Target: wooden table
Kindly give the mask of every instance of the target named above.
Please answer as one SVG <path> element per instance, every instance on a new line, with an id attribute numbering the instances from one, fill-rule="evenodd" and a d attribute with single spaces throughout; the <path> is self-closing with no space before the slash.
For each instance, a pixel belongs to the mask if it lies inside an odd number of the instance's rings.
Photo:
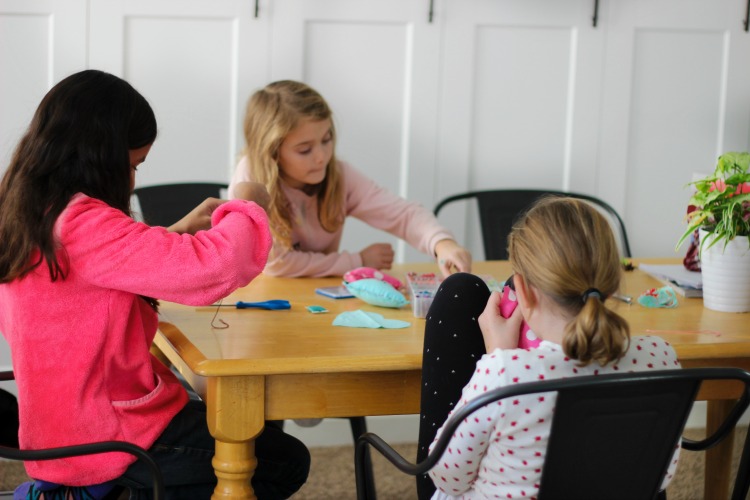
<path id="1" fill-rule="evenodd" d="M 212 498 L 254 498 L 249 480 L 255 468 L 254 438 L 263 431 L 264 420 L 403 414 L 419 413 L 421 356 L 424 320 L 414 317 L 409 307 L 398 310 L 371 306 L 357 299 L 330 299 L 314 293 L 315 287 L 339 285 L 341 278 L 295 279 L 260 276 L 247 287 L 230 295 L 223 303 L 285 299 L 291 301 L 291 310 L 274 311 L 221 307 L 213 324 L 223 319 L 228 325 L 227 329 L 211 328 L 217 307 L 194 307 L 162 303 L 160 329 L 154 344 L 207 402 L 209 431 L 216 439 L 216 453 L 213 463 L 219 483 Z M 630 322 L 633 335 L 654 334 L 662 336 L 674 346 L 683 367 L 714 366 L 736 366 L 750 370 L 750 315 L 714 312 L 703 307 L 701 299 L 680 299 L 677 309 L 652 309 L 616 302 L 610 304 Z M 732 440 L 707 452 L 705 498 L 727 499 Z M 388 318 L 407 320 L 412 326 L 398 330 L 333 327 L 332 322 L 337 313 L 359 309 L 377 312 Z M 702 388 L 700 398 L 708 401 L 707 426 L 714 429 L 727 413 L 738 393 L 737 386 L 718 382 Z M 648 289 L 662 284 L 637 270 L 626 273 L 622 293 L 635 297 Z M 502 281 L 511 273 L 508 262 L 476 262 L 472 272 Z M 402 279 L 407 271 L 438 272 L 433 264 L 397 265 L 390 273 Z M 305 309 L 309 305 L 322 305 L 331 311 L 325 314 L 312 314 Z M 649 259 L 652 264 L 668 261 Z"/>

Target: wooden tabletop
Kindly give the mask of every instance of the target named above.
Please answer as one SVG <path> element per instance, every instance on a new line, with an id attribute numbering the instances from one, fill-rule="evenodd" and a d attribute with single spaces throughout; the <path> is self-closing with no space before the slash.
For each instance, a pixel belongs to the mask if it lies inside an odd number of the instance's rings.
<path id="1" fill-rule="evenodd" d="M 165 303 L 161 307 L 161 331 L 190 369 L 201 376 L 262 375 L 326 372 L 377 371 L 420 369 L 424 319 L 414 317 L 410 305 L 397 309 L 372 306 L 358 299 L 331 299 L 315 293 L 315 288 L 340 284 L 341 278 L 278 278 L 261 275 L 246 287 L 224 299 L 223 304 L 230 305 L 237 301 L 290 300 L 291 310 L 271 310 L 218 308 L 214 306 L 196 307 Z M 626 273 L 622 293 L 633 297 L 633 306 L 609 299 L 607 303 L 629 321 L 633 335 L 656 334 L 672 342 L 683 365 L 705 365 L 708 359 L 750 358 L 750 323 L 748 315 L 712 311 L 703 307 L 702 299 L 678 297 L 680 305 L 671 309 L 650 309 L 637 304 L 635 300 L 643 291 L 663 285 L 637 269 Z M 332 321 L 339 313 L 358 309 L 379 313 L 388 318 L 409 321 L 410 327 L 402 329 L 369 329 L 332 326 Z M 476 262 L 472 272 L 504 281 L 511 272 L 508 262 Z M 434 264 L 404 264 L 395 266 L 389 273 L 403 280 L 407 271 L 438 272 Z M 310 305 L 324 306 L 331 312 L 312 315 L 305 307 Z M 212 328 L 212 322 L 220 327 L 219 318 L 227 323 L 229 328 Z M 651 263 L 675 262 L 675 260 L 647 259 Z"/>
<path id="2" fill-rule="evenodd" d="M 213 498 L 254 498 L 249 486 L 254 464 L 252 440 L 262 431 L 265 420 L 343 416 L 409 414 L 418 412 L 424 319 L 414 317 L 410 306 L 394 309 L 371 306 L 358 299 L 331 299 L 314 293 L 318 287 L 339 285 L 341 278 L 295 279 L 262 276 L 225 299 L 222 304 L 283 299 L 291 301 L 290 310 L 236 309 L 232 307 L 196 307 L 162 303 L 160 331 L 155 340 L 159 355 L 164 355 L 207 402 L 209 430 L 216 440 L 216 455 L 213 461 L 219 483 Z M 683 367 L 712 366 L 738 366 L 750 371 L 750 315 L 717 312 L 704 308 L 702 299 L 679 297 L 679 305 L 671 309 L 649 309 L 634 302 L 641 293 L 663 284 L 636 269 L 626 273 L 621 292 L 634 298 L 632 306 L 609 299 L 608 303 L 628 320 L 633 335 L 653 334 L 663 337 L 674 346 Z M 727 498 L 732 440 L 727 439 L 706 453 L 704 495 L 709 500 Z M 707 401 L 707 429 L 714 430 L 725 419 L 741 389 L 737 384 L 716 381 L 702 385 L 698 398 Z M 388 318 L 409 321 L 410 327 L 402 329 L 372 329 L 331 326 L 336 314 L 359 309 L 376 312 Z M 475 262 L 473 272 L 502 282 L 512 273 L 508 262 Z M 407 272 L 439 272 L 434 264 L 407 264 L 395 266 L 389 273 L 403 280 Z M 324 314 L 311 314 L 305 307 L 320 304 L 331 311 Z M 648 259 L 648 263 L 676 263 L 676 259 Z M 226 322 L 228 328 L 213 328 L 212 324 L 222 326 L 219 320 Z"/>

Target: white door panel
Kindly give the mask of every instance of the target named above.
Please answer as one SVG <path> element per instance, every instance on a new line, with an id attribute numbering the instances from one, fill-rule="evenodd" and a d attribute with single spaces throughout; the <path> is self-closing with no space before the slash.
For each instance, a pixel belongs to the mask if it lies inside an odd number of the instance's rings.
<path id="1" fill-rule="evenodd" d="M 84 68 L 86 63 L 86 0 L 37 1 L 33 2 L 17 0 L 0 0 L 0 110 L 0 175 L 5 170 L 18 141 L 25 130 L 42 98 L 54 83 L 74 72 Z"/>
<path id="2" fill-rule="evenodd" d="M 252 3 L 233 0 L 208 2 L 190 1 L 143 1 L 91 2 L 91 66 L 108 71 L 126 79 L 146 97 L 154 109 L 159 126 L 159 136 L 145 167 L 139 171 L 137 186 L 173 182 L 206 181 L 227 182 L 244 142 L 242 136 L 242 118 L 246 101 L 251 91 L 264 83 L 267 76 L 267 19 L 255 18 Z"/>
<path id="3" fill-rule="evenodd" d="M 616 2 L 612 4 L 606 57 L 599 185 L 599 192 L 620 210 L 629 231 L 633 253 L 637 256 L 676 256 L 675 243 L 685 227 L 684 218 L 691 191 L 684 186 L 691 181 L 694 173 L 710 173 L 718 155 L 729 150 L 747 150 L 750 117 L 747 112 L 750 89 L 747 85 L 750 65 L 750 36 L 742 30 L 741 22 L 745 6 L 738 0 L 710 1 L 692 0 L 688 2 L 635 0 L 627 8 Z"/>
<path id="4" fill-rule="evenodd" d="M 468 190 L 511 188 L 544 188 L 596 194 L 596 151 L 600 105 L 604 27 L 593 27 L 593 2 L 577 0 L 541 0 L 529 1 L 507 0 L 446 1 L 444 43 L 437 166 L 437 194 L 442 198 Z M 476 258 L 483 257 L 475 210 L 454 210 L 440 218 L 456 231 L 461 230 L 460 239 L 468 243 Z"/>

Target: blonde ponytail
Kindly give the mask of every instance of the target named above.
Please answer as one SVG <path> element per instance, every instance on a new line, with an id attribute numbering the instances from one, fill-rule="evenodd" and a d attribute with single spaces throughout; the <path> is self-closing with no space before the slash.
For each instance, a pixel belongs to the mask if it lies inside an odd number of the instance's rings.
<path id="1" fill-rule="evenodd" d="M 563 348 L 566 355 L 581 362 L 582 366 L 594 361 L 602 365 L 619 360 L 627 350 L 629 343 L 629 327 L 626 321 L 608 308 L 598 299 L 591 298 L 587 300 L 573 320 L 569 323 L 565 332 L 563 343 Z"/>

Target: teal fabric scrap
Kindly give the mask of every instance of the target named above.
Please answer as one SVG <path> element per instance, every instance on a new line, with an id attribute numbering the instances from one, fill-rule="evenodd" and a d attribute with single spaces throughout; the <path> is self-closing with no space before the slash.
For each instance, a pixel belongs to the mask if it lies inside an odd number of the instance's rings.
<path id="1" fill-rule="evenodd" d="M 674 308 L 679 304 L 674 289 L 669 286 L 665 286 L 657 289 L 653 288 L 648 290 L 639 296 L 638 301 L 639 304 L 645 307 L 652 308 Z"/>
<path id="2" fill-rule="evenodd" d="M 376 313 L 359 310 L 340 313 L 333 321 L 333 326 L 340 326 L 370 328 L 378 328 L 395 329 L 404 328 L 410 326 L 409 322 L 385 318 L 381 315 Z"/>
<path id="3" fill-rule="evenodd" d="M 356 297 L 370 304 L 382 307 L 399 308 L 409 303 L 400 292 L 395 289 L 390 283 L 372 278 L 365 278 L 349 283 L 345 283 L 346 288 Z"/>

